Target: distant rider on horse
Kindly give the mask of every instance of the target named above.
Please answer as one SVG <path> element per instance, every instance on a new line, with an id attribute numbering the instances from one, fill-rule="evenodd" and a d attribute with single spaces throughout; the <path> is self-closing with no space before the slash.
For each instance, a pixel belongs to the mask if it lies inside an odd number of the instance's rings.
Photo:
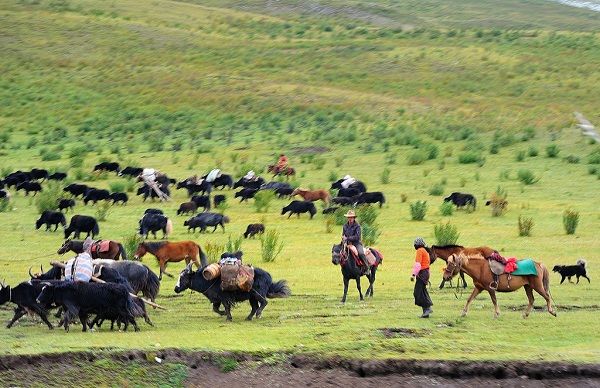
<path id="1" fill-rule="evenodd" d="M 284 153 L 280 154 L 277 164 L 275 166 L 275 172 L 277 173 L 281 173 L 285 171 L 288 167 L 288 159 Z"/>
<path id="2" fill-rule="evenodd" d="M 360 259 L 363 263 L 365 270 L 365 275 L 370 277 L 370 267 L 365 255 L 363 246 L 361 242 L 361 227 L 356 220 L 356 215 L 353 210 L 349 210 L 345 215 L 348 221 L 343 225 L 342 241 L 349 245 L 353 245 L 356 249 L 358 253 Z"/>

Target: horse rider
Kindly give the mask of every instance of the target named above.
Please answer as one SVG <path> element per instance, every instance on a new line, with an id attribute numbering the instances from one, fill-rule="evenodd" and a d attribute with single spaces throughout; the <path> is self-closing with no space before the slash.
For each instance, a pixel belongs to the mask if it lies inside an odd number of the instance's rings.
<path id="1" fill-rule="evenodd" d="M 431 308 L 433 304 L 427 290 L 427 285 L 429 282 L 429 277 L 430 257 L 423 239 L 424 238 L 418 237 L 414 240 L 414 247 L 416 251 L 416 256 L 411 277 L 411 283 L 416 280 L 414 290 L 415 305 L 422 307 L 423 312 L 420 318 L 429 318 L 429 315 L 433 312 Z"/>
<path id="2" fill-rule="evenodd" d="M 286 155 L 282 153 L 283 154 L 280 154 L 278 161 L 275 167 L 276 168 L 276 172 L 280 173 L 284 171 L 288 166 L 288 159 Z"/>
<path id="3" fill-rule="evenodd" d="M 342 241 L 349 245 L 353 245 L 356 249 L 358 253 L 360 259 L 363 263 L 365 271 L 365 275 L 370 277 L 370 267 L 365 255 L 363 246 L 361 242 L 361 227 L 357 221 L 356 223 L 356 215 L 353 210 L 349 210 L 345 215 L 347 219 L 347 223 L 344 224 L 343 228 L 342 237 Z"/>
<path id="4" fill-rule="evenodd" d="M 83 242 L 83 252 L 78 254 L 77 256 L 66 263 L 65 270 L 65 280 L 70 281 L 76 281 L 89 282 L 93 274 L 93 264 L 91 254 L 91 248 L 93 244 L 93 240 L 89 237 Z"/>

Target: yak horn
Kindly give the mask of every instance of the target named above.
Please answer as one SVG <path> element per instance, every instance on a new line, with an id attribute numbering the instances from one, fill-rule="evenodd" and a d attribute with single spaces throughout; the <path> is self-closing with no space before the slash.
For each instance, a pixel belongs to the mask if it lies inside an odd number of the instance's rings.
<path id="1" fill-rule="evenodd" d="M 41 273 L 44 273 L 43 266 L 41 263 L 40 268 Z"/>
<path id="2" fill-rule="evenodd" d="M 34 275 L 31 273 L 32 267 L 31 265 L 28 272 L 30 277 L 33 278 L 34 278 Z"/>

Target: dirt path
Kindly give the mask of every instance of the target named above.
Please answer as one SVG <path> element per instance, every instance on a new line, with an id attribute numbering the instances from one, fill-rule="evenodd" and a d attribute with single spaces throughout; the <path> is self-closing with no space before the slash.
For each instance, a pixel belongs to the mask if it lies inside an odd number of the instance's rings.
<path id="1" fill-rule="evenodd" d="M 342 358 L 325 359 L 303 356 L 274 355 L 261 357 L 243 354 L 226 353 L 186 352 L 175 349 L 155 351 L 102 352 L 98 353 L 87 352 L 26 356 L 0 356 L 0 386 L 59 386 L 69 382 L 81 382 L 81 373 L 91 373 L 97 378 L 95 382 L 89 381 L 87 386 L 126 382 L 131 385 L 148 385 L 149 380 L 136 381 L 136 377 L 161 376 L 162 380 L 172 381 L 172 386 L 184 386 L 271 387 L 305 386 L 324 387 L 347 386 L 373 387 L 390 386 L 417 387 L 441 386 L 448 387 L 548 387 L 561 385 L 583 387 L 600 387 L 600 364 L 574 364 L 554 362 L 478 362 L 456 361 L 384 360 L 364 362 Z M 184 380 L 172 380 L 173 372 L 182 370 Z M 106 375 L 107 381 L 97 379 Z"/>

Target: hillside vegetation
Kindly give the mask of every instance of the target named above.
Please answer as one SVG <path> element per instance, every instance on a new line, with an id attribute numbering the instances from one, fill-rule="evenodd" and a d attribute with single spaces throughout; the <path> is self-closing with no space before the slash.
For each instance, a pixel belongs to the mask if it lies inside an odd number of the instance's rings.
<path id="1" fill-rule="evenodd" d="M 350 1 L 132 1 L 0 0 L 0 68 L 0 175 L 37 166 L 69 173 L 68 181 L 130 191 L 130 204 L 113 207 L 100 225 L 100 237 L 122 241 L 136 232 L 144 208 L 162 207 L 176 225 L 172 240 L 194 239 L 204 248 L 220 249 L 243 233 L 248 223 L 265 222 L 267 230 L 277 230 L 285 248 L 274 262 L 262 263 L 259 239 L 242 242 L 246 261 L 269 271 L 275 280 L 288 279 L 293 297 L 271 301 L 260 321 L 244 322 L 249 305 L 238 305 L 231 325 L 213 313 L 202 294 L 174 294 L 175 278 L 164 278 L 157 302 L 170 310 L 149 312 L 157 327 L 142 325 L 141 333 L 109 333 L 108 328 L 84 337 L 74 325 L 70 333 L 49 330 L 29 316 L 12 329 L 0 329 L 1 353 L 24 354 L 100 348 L 179 348 L 244 351 L 269 354 L 299 352 L 385 358 L 512 359 L 598 361 L 600 344 L 589 328 L 598 312 L 600 228 L 600 148 L 576 129 L 572 112 L 579 111 L 594 123 L 600 123 L 597 98 L 600 93 L 600 40 L 594 30 L 599 14 L 541 1 L 471 1 L 368 2 Z M 111 174 L 91 174 L 94 164 L 108 159 L 126 165 L 156 167 L 179 180 L 218 167 L 238 178 L 252 168 L 268 179 L 263 169 L 284 151 L 298 172 L 293 185 L 328 189 L 331 181 L 349 173 L 366 183 L 370 191 L 383 191 L 387 199 L 376 220 L 381 234 L 375 244 L 386 256 L 375 286 L 375 299 L 361 303 L 351 282 L 347 305 L 339 305 L 343 285 L 339 269 L 331 264 L 331 245 L 338 242 L 341 230 L 319 212 L 313 220 L 279 215 L 288 200 L 274 200 L 267 212 L 257 213 L 252 203 L 239 204 L 229 189 L 227 214 L 232 220 L 223 233 L 189 235 L 175 212 L 187 194 L 173 190 L 172 202 L 147 204 L 134 195 L 135 184 Z M 458 243 L 469 246 L 490 245 L 506 256 L 533 257 L 550 268 L 586 257 L 592 282 L 558 285 L 559 274 L 551 273 L 552 294 L 558 307 L 558 319 L 539 309 L 526 321 L 520 317 L 527 299 L 523 291 L 498 296 L 502 316 L 494 322 L 489 296 L 480 295 L 467 318 L 457 318 L 469 291 L 437 290 L 443 262 L 432 266 L 434 313 L 429 320 L 417 320 L 409 279 L 414 253 L 412 242 L 417 235 L 434 244 L 434 226 L 449 223 L 460 232 Z M 38 215 L 36 200 L 11 190 L 11 205 L 0 214 L 0 278 L 13 285 L 27 279 L 27 269 L 54 260 L 63 235 L 33 228 Z M 478 209 L 443 215 L 442 198 L 455 191 L 471 193 L 478 198 Z M 495 193 L 507 193 L 508 211 L 496 218 L 483 203 Z M 568 210 L 577 211 L 581 219 L 574 235 L 565 234 L 562 215 Z M 400 327 L 415 330 L 416 336 L 386 338 L 379 329 Z M 428 201 L 424 221 L 411 221 L 410 204 Z M 518 218 L 533 219 L 531 237 L 519 237 Z M 73 214 L 98 215 L 99 208 L 78 203 Z M 5 322 L 13 315 L 10 306 L 1 307 L 0 318 Z M 184 266 L 179 263 L 167 267 L 175 276 Z M 155 259 L 146 255 L 144 262 L 157 271 Z"/>

